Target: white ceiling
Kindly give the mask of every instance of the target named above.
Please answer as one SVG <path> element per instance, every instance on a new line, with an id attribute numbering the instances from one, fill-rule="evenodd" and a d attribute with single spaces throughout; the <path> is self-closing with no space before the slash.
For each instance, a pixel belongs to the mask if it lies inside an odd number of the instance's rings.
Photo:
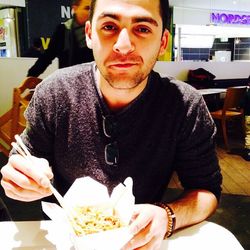
<path id="1" fill-rule="evenodd" d="M 189 8 L 206 9 L 226 10 L 228 10 L 240 12 L 250 12 L 250 0 L 169 0 L 169 4 L 172 6 L 185 7 Z"/>

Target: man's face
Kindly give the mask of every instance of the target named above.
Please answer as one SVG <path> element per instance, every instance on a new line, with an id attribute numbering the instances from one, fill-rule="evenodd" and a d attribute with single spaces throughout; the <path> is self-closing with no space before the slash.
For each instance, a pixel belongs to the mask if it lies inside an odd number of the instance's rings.
<path id="1" fill-rule="evenodd" d="M 76 20 L 79 25 L 84 25 L 85 23 L 88 19 L 89 12 L 91 1 L 92 0 L 82 0 L 79 5 L 73 5 L 72 8 L 74 12 Z"/>
<path id="2" fill-rule="evenodd" d="M 101 79 L 104 78 L 113 88 L 120 89 L 131 89 L 136 87 L 142 82 L 147 80 L 147 77 L 154 65 L 159 54 L 164 52 L 167 42 L 167 31 L 162 37 L 162 20 L 160 15 L 159 0 L 97 0 L 91 25 L 89 21 L 86 24 L 87 45 L 92 48 L 96 63 L 101 75 Z"/>

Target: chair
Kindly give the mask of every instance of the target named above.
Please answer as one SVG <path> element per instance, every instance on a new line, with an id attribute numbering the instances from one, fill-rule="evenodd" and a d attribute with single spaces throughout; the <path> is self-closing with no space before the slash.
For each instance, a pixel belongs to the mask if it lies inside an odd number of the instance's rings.
<path id="1" fill-rule="evenodd" d="M 28 77 L 23 81 L 19 87 L 13 89 L 13 95 L 12 108 L 0 117 L 0 149 L 7 157 L 11 147 L 11 143 L 14 139 L 15 134 L 20 134 L 24 130 L 26 123 L 25 119 L 23 114 L 33 94 L 34 89 L 41 80 L 40 78 L 32 77 Z"/>
<path id="2" fill-rule="evenodd" d="M 220 120 L 222 128 L 223 136 L 225 145 L 227 150 L 230 151 L 227 134 L 227 128 L 226 126 L 228 121 L 230 121 L 234 119 L 240 119 L 242 120 L 242 124 L 243 130 L 244 132 L 244 111 L 242 107 L 241 108 L 241 103 L 244 98 L 246 90 L 246 87 L 231 87 L 227 89 L 226 94 L 224 101 L 223 108 L 219 110 L 211 112 L 210 113 L 213 119 L 216 120 Z"/>

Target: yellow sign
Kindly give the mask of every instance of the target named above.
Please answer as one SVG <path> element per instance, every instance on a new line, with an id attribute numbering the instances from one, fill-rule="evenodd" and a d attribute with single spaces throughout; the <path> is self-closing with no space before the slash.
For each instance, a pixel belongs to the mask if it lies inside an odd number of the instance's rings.
<path id="1" fill-rule="evenodd" d="M 47 49 L 50 42 L 50 38 L 41 37 L 42 45 L 43 49 L 46 50 Z"/>

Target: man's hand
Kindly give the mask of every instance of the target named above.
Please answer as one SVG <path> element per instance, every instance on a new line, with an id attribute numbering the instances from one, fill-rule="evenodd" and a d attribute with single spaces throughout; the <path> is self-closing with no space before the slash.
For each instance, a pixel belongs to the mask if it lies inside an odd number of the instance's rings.
<path id="1" fill-rule="evenodd" d="M 155 250 L 160 249 L 163 239 L 167 229 L 167 215 L 166 211 L 162 208 L 157 206 L 148 204 L 142 205 L 135 205 L 135 210 L 130 227 L 130 232 L 135 236 L 124 246 L 123 250 L 130 250 L 135 249 L 144 250 Z"/>
<path id="2" fill-rule="evenodd" d="M 12 155 L 9 159 L 8 163 L 4 166 L 1 170 L 2 177 L 1 184 L 4 189 L 7 196 L 13 199 L 21 201 L 32 201 L 37 200 L 52 194 L 49 188 L 50 183 L 50 179 L 53 179 L 53 174 L 50 168 L 47 160 L 40 158 L 32 157 L 32 161 L 28 161 L 23 157 L 19 155 Z"/>

